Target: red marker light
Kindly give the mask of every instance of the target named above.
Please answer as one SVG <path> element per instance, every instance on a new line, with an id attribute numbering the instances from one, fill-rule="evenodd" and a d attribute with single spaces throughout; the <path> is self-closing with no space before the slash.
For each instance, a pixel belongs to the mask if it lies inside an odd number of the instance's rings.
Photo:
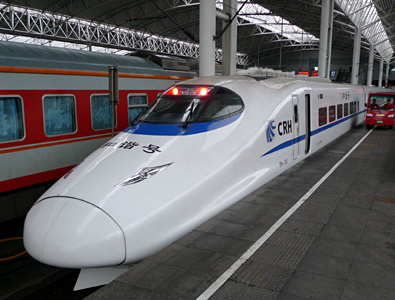
<path id="1" fill-rule="evenodd" d="M 206 96 L 208 93 L 208 89 L 204 87 L 202 87 L 199 92 L 199 95 L 202 96 Z"/>
<path id="2" fill-rule="evenodd" d="M 174 95 L 178 95 L 179 93 L 179 91 L 177 87 L 175 87 L 173 88 L 171 93 Z"/>
<path id="3" fill-rule="evenodd" d="M 204 97 L 208 96 L 213 88 L 214 87 L 208 86 L 174 86 L 166 91 L 163 95 L 180 96 L 200 96 Z"/>

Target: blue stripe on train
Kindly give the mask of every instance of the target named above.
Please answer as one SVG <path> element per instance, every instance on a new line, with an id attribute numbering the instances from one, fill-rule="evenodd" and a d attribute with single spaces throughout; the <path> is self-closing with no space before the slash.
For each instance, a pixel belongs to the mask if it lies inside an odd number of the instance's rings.
<path id="1" fill-rule="evenodd" d="M 287 141 L 273 148 L 261 156 L 262 157 L 275 152 L 291 146 L 296 143 L 303 141 L 306 137 L 306 135 L 303 135 L 296 138 Z M 311 136 L 313 136 L 321 132 L 340 124 L 354 117 L 365 112 L 365 110 L 362 111 L 357 113 L 349 116 L 327 125 L 319 128 L 311 132 Z"/>

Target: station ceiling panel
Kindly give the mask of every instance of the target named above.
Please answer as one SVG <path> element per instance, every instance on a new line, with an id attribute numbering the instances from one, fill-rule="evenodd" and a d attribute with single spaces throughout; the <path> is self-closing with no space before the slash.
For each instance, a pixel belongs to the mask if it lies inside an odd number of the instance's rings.
<path id="1" fill-rule="evenodd" d="M 82 48 L 96 46 L 118 49 L 113 51 L 130 51 L 140 49 L 162 53 L 198 57 L 199 25 L 199 0 L 193 0 L 43 0 L 39 1 L 29 0 L 0 1 L 0 32 L 3 40 L 11 40 L 21 36 L 39 40 L 43 43 L 48 40 L 76 43 Z M 303 49 L 318 49 L 319 45 L 321 10 L 321 0 L 243 0 L 238 3 L 245 6 L 239 11 L 238 24 L 238 64 L 254 63 L 260 57 L 277 56 L 281 48 L 282 53 Z M 383 55 L 387 61 L 391 61 L 395 44 L 395 2 L 391 0 L 334 0 L 333 49 L 352 52 L 355 25 L 363 27 L 362 52 L 367 52 L 370 46 L 369 41 L 376 43 L 376 56 Z M 223 23 L 217 18 L 217 36 L 221 32 Z M 216 46 L 219 50 L 222 46 L 221 39 L 217 39 Z M 221 9 L 222 1 L 217 1 L 217 10 Z M 216 60 L 221 60 L 221 51 L 217 52 Z"/>

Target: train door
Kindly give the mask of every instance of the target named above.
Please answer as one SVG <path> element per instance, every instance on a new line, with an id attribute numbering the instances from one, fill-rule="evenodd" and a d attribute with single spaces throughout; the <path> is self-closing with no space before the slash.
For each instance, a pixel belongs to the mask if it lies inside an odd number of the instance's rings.
<path id="1" fill-rule="evenodd" d="M 294 127 L 293 136 L 294 140 L 293 149 L 293 158 L 296 159 L 297 159 L 300 153 L 299 149 L 300 145 L 299 140 L 300 139 L 299 132 L 299 121 L 298 102 L 298 97 L 295 95 L 292 96 L 293 111 Z"/>
<path id="2" fill-rule="evenodd" d="M 310 149 L 311 129 L 311 117 L 310 98 L 310 94 L 305 94 L 305 128 L 306 132 L 305 143 L 305 154 L 309 153 Z"/>

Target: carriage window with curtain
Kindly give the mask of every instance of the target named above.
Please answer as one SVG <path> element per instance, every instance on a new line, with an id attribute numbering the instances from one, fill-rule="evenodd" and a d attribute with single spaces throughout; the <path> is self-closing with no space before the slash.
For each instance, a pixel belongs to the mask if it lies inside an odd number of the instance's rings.
<path id="1" fill-rule="evenodd" d="M 92 126 L 93 130 L 97 130 L 112 129 L 112 107 L 109 100 L 109 95 L 107 94 L 105 95 L 92 95 L 91 100 L 91 106 Z M 115 120 L 114 124 L 116 124 L 116 112 L 115 115 Z"/>
<path id="2" fill-rule="evenodd" d="M 43 100 L 44 112 L 44 117 L 45 131 L 46 135 L 56 135 L 72 133 L 76 132 L 76 111 L 75 100 L 74 96 L 54 96 L 45 96 Z"/>
<path id="3" fill-rule="evenodd" d="M 128 98 L 128 105 L 129 123 L 135 119 L 141 112 L 145 110 L 148 105 L 148 98 L 146 94 L 136 94 L 134 95 L 129 95 Z"/>
<path id="4" fill-rule="evenodd" d="M 24 136 L 24 125 L 22 105 L 22 99 L 19 97 L 12 96 L 10 97 L 0 97 L 0 142 L 18 140 L 22 139 Z"/>

